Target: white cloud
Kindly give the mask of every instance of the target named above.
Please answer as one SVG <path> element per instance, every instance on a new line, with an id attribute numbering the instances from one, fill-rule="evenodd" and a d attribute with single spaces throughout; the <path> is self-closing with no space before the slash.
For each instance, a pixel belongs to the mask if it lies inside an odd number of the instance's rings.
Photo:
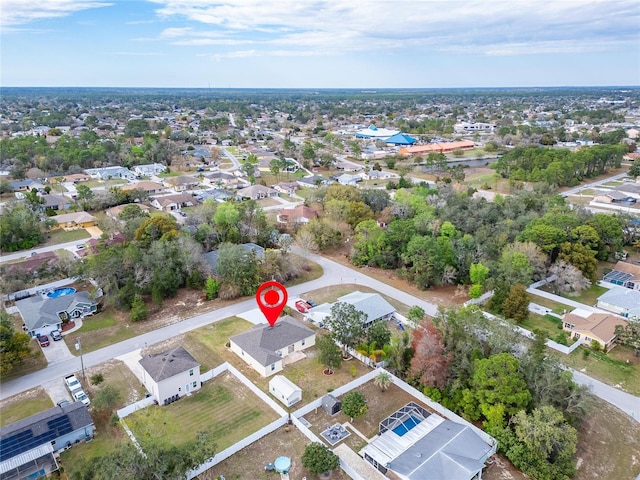
<path id="1" fill-rule="evenodd" d="M 105 52 L 106 55 L 128 56 L 159 56 L 162 54 L 158 52 L 138 52 L 120 51 L 116 51 L 114 52 Z"/>
<path id="2" fill-rule="evenodd" d="M 94 8 L 110 6 L 114 4 L 95 0 L 1 0 L 0 5 L 2 12 L 0 16 L 0 23 L 3 27 L 13 25 L 22 25 L 34 21 L 43 19 L 68 16 L 78 11 Z"/>
<path id="3" fill-rule="evenodd" d="M 444 1 L 422 0 L 306 0 L 148 0 L 158 6 L 156 13 L 160 18 L 188 24 L 192 39 L 179 38 L 180 45 L 235 45 L 243 42 L 256 44 L 256 51 L 274 53 L 270 46 L 280 46 L 284 52 L 308 51 L 315 50 L 317 54 L 324 54 L 328 49 L 348 51 L 415 49 L 419 51 L 470 51 L 487 55 L 514 55 L 544 53 L 568 53 L 596 48 L 600 50 L 625 44 L 636 48 L 640 38 L 637 26 L 640 18 L 640 9 L 636 0 L 492 0 Z M 227 42 L 201 41 L 192 38 L 213 38 L 217 36 L 235 39 Z M 234 52 L 218 53 L 220 59 Z M 197 27 L 209 29 L 204 32 Z"/>

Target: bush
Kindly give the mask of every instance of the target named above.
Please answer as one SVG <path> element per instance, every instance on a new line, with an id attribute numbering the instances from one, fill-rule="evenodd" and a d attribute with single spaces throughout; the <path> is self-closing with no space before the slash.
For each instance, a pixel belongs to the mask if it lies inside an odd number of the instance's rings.
<path id="1" fill-rule="evenodd" d="M 221 285 L 218 296 L 222 300 L 231 300 L 240 297 L 241 293 L 241 289 L 237 285 L 226 283 Z"/>
<path id="2" fill-rule="evenodd" d="M 104 381 L 104 377 L 103 374 L 99 373 L 94 375 L 90 378 L 92 386 L 93 385 L 98 385 Z"/>
<path id="3" fill-rule="evenodd" d="M 302 465 L 306 468 L 314 475 L 318 475 L 322 473 L 336 469 L 339 465 L 339 458 L 324 445 L 317 442 L 307 445 L 302 456 Z"/>
<path id="4" fill-rule="evenodd" d="M 342 411 L 348 416 L 352 418 L 357 418 L 365 414 L 368 408 L 366 402 L 365 398 L 360 392 L 356 391 L 351 391 L 345 395 L 342 401 Z"/>

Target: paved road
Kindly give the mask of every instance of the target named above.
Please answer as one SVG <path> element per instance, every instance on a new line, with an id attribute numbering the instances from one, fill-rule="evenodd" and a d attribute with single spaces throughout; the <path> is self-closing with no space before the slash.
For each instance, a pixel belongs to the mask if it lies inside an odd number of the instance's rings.
<path id="1" fill-rule="evenodd" d="M 155 344 L 177 335 L 255 308 L 255 299 L 249 299 L 224 308 L 196 316 L 162 328 L 86 354 L 83 357 L 85 368 L 97 365 L 145 346 Z M 289 297 L 302 296 L 308 292 L 343 283 L 348 283 L 370 287 L 407 305 L 422 307 L 428 315 L 435 315 L 438 309 L 436 305 L 402 291 L 368 276 L 359 271 L 342 265 L 317 255 L 306 253 L 294 247 L 294 252 L 305 256 L 321 265 L 324 270 L 323 276 L 318 279 L 288 288 Z M 50 365 L 47 368 L 6 383 L 0 387 L 0 400 L 29 389 L 41 385 L 54 378 L 61 377 L 80 370 L 80 358 L 75 358 Z M 591 387 L 594 394 L 624 411 L 640 422 L 640 398 L 632 396 L 578 372 L 574 372 L 574 377 L 577 383 Z"/>
<path id="2" fill-rule="evenodd" d="M 581 185 L 577 187 L 560 193 L 560 195 L 566 197 L 566 196 L 578 194 L 581 190 L 593 188 L 609 182 L 619 180 L 623 178 L 627 177 L 627 173 L 623 173 L 615 175 L 610 177 L 584 185 Z"/>

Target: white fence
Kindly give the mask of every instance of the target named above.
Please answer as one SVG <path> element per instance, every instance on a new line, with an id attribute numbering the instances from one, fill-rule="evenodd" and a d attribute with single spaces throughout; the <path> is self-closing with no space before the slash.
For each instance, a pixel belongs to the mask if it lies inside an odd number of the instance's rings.
<path id="1" fill-rule="evenodd" d="M 148 406 L 152 405 L 155 401 L 155 397 L 151 396 L 134 403 L 126 406 L 121 409 L 117 410 L 117 414 L 120 419 L 122 419 L 135 412 Z"/>

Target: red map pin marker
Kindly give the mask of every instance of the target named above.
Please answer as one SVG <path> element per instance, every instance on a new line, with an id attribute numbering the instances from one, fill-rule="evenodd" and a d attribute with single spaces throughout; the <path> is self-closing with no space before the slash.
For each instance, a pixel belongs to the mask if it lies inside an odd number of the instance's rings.
<path id="1" fill-rule="evenodd" d="M 259 287 L 256 293 L 256 300 L 260 309 L 268 321 L 272 328 L 286 305 L 288 298 L 287 290 L 283 285 L 278 282 L 272 280 L 264 283 Z"/>

